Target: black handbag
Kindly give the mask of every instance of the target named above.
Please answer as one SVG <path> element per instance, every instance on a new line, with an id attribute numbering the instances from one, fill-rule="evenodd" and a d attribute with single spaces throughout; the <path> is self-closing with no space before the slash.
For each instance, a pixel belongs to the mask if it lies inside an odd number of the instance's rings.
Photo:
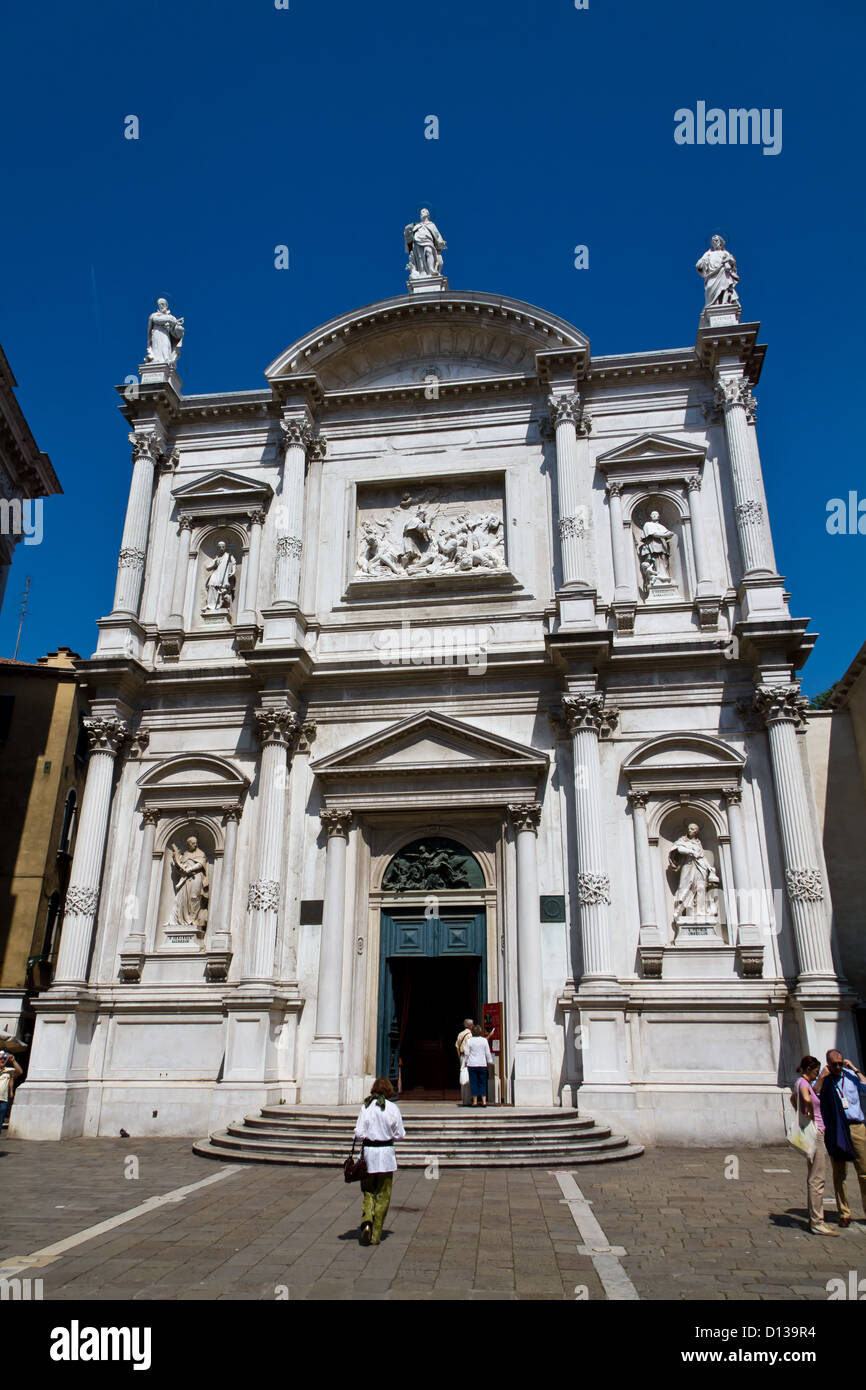
<path id="1" fill-rule="evenodd" d="M 368 1176 L 368 1172 L 364 1152 L 364 1140 L 361 1141 L 361 1149 L 358 1159 L 354 1158 L 355 1139 L 353 1138 L 352 1150 L 350 1156 L 344 1161 L 344 1179 L 346 1183 L 360 1181 Z"/>

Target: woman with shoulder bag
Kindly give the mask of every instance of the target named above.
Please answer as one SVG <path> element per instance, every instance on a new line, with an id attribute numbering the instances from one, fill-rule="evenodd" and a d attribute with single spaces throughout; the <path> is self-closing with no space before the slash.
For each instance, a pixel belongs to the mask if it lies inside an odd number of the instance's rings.
<path id="1" fill-rule="evenodd" d="M 472 1106 L 477 1106 L 480 1097 L 482 1106 L 487 1107 L 487 1097 L 488 1066 L 492 1064 L 493 1060 L 488 1041 L 479 1025 L 475 1025 L 471 1036 L 465 1045 L 463 1054 L 469 1075 L 472 1098 Z"/>
<path id="2" fill-rule="evenodd" d="M 802 1059 L 798 1069 L 799 1077 L 792 1096 L 792 1104 L 796 1104 L 800 1126 L 814 1121 L 817 1131 L 817 1144 L 811 1157 L 807 1156 L 807 1203 L 810 1233 L 837 1236 L 839 1231 L 825 1224 L 823 1206 L 825 1159 L 825 1129 L 819 1098 L 812 1086 L 822 1068 L 820 1062 L 812 1056 L 807 1055 Z"/>
<path id="3" fill-rule="evenodd" d="M 360 1181 L 363 1198 L 360 1245 L 378 1245 L 381 1241 L 382 1229 L 390 1204 L 393 1174 L 398 1169 L 393 1141 L 406 1138 L 400 1109 L 391 1101 L 394 1091 L 390 1081 L 383 1076 L 374 1081 L 370 1094 L 364 1101 L 355 1129 L 355 1138 L 362 1140 L 362 1150 L 368 1174 Z"/>

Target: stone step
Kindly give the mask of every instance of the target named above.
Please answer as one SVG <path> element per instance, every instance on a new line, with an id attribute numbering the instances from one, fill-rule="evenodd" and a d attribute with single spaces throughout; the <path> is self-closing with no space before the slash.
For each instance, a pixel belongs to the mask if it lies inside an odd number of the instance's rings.
<path id="1" fill-rule="evenodd" d="M 398 1156 L 410 1152 L 429 1154 L 441 1152 L 464 1153 L 468 1155 L 482 1155 L 492 1151 L 511 1152 L 535 1150 L 540 1152 L 550 1150 L 565 1151 L 612 1138 L 610 1128 L 596 1126 L 587 1134 L 577 1139 L 548 1136 L 529 1138 L 506 1138 L 493 1143 L 473 1136 L 432 1136 L 428 1138 L 411 1137 L 398 1143 Z M 246 1125 L 228 1125 L 221 1135 L 248 1143 L 262 1143 L 295 1151 L 302 1150 L 345 1155 L 352 1146 L 352 1131 L 347 1131 L 344 1136 L 322 1136 L 294 1135 L 272 1130 L 250 1130 Z"/>
<path id="2" fill-rule="evenodd" d="M 541 1112 L 514 1111 L 511 1107 L 491 1107 L 485 1108 L 455 1107 L 454 1111 L 418 1114 L 403 1109 L 404 1122 L 411 1124 L 411 1129 L 426 1132 L 440 1132 L 444 1129 L 457 1129 L 461 1132 L 476 1126 L 486 1134 L 498 1128 L 535 1134 L 540 1127 L 573 1128 L 580 1130 L 593 1126 L 594 1121 L 572 1109 Z M 300 1112 L 294 1107 L 269 1106 L 263 1108 L 258 1116 L 245 1118 L 247 1123 L 275 1123 L 296 1129 L 353 1128 L 358 1115 L 358 1106 L 339 1112 Z"/>
<path id="3" fill-rule="evenodd" d="M 513 1139 L 533 1140 L 541 1133 L 550 1134 L 560 1142 L 577 1141 L 594 1129 L 594 1122 L 589 1118 L 541 1131 L 539 1126 L 510 1126 L 504 1123 L 485 1125 L 418 1125 L 414 1119 L 406 1122 L 412 1136 L 431 1141 L 442 1137 L 459 1138 L 475 1138 L 484 1143 L 507 1142 Z M 314 1124 L 299 1126 L 288 1120 L 283 1121 L 264 1116 L 247 1116 L 243 1122 L 249 1129 L 308 1137 L 311 1141 L 319 1138 L 332 1139 L 339 1135 L 351 1137 L 355 1127 L 355 1117 L 338 1125 Z"/>
<path id="4" fill-rule="evenodd" d="M 469 1167 L 502 1168 L 525 1167 L 572 1167 L 578 1164 L 625 1159 L 640 1156 L 644 1151 L 642 1146 L 631 1145 L 622 1137 L 603 1141 L 598 1145 L 590 1144 L 541 1152 L 537 1146 L 526 1146 L 524 1150 L 505 1153 L 488 1153 L 480 1159 L 462 1154 L 435 1154 L 439 1166 L 451 1168 Z M 288 1151 L 284 1145 L 269 1145 L 261 1141 L 226 1141 L 229 1137 L 216 1133 L 210 1139 L 196 1142 L 192 1150 L 200 1156 L 231 1162 L 244 1161 L 277 1163 L 340 1169 L 348 1153 L 344 1150 L 320 1155 L 308 1150 Z M 401 1168 L 426 1168 L 431 1160 L 427 1154 L 405 1154 L 401 1151 L 399 1161 Z"/>

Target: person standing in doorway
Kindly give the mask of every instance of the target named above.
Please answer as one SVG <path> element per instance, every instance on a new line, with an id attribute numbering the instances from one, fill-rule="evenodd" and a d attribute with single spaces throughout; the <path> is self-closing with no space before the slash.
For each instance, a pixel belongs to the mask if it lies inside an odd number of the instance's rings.
<path id="1" fill-rule="evenodd" d="M 472 1106 L 477 1107 L 479 1098 L 483 1107 L 487 1106 L 487 1092 L 488 1066 L 492 1064 L 493 1060 L 488 1041 L 484 1035 L 480 1025 L 475 1025 L 472 1030 L 472 1035 L 465 1044 L 463 1055 L 469 1071 Z"/>
<path id="2" fill-rule="evenodd" d="M 853 1161 L 859 1181 L 861 1200 L 866 1215 L 866 1121 L 863 1107 L 866 1100 L 866 1076 L 835 1048 L 826 1053 L 826 1064 L 815 1082 L 814 1089 L 820 1097 L 820 1106 L 825 1126 L 825 1139 L 827 1150 L 831 1155 L 835 1195 L 839 1216 L 839 1226 L 845 1228 L 851 1225 L 851 1213 L 847 1198 L 847 1162 Z"/>
<path id="3" fill-rule="evenodd" d="M 465 1064 L 463 1053 L 472 1035 L 473 1019 L 464 1019 L 463 1028 L 457 1037 L 455 1046 L 457 1054 L 458 1066 L 461 1072 Z M 470 1085 L 466 1081 L 466 1085 L 461 1085 L 461 1103 L 465 1106 L 469 1106 Z"/>
<path id="4" fill-rule="evenodd" d="M 813 1087 L 821 1069 L 820 1062 L 812 1056 L 806 1055 L 798 1067 L 799 1079 L 796 1084 L 793 1100 L 797 1107 L 801 1122 L 815 1121 L 818 1133 L 817 1144 L 813 1157 L 807 1160 L 807 1204 L 810 1233 L 837 1237 L 838 1231 L 824 1222 L 823 1198 L 825 1181 L 825 1128 L 819 1098 Z"/>
<path id="5" fill-rule="evenodd" d="M 393 1142 L 406 1137 L 400 1110 L 392 1101 L 394 1093 L 393 1086 L 387 1078 L 379 1077 L 374 1082 L 369 1096 L 365 1099 L 356 1124 L 355 1138 L 361 1140 L 368 1176 L 360 1180 L 363 1197 L 360 1243 L 364 1245 L 378 1245 L 381 1241 L 383 1225 L 390 1205 L 393 1177 L 398 1165 Z"/>

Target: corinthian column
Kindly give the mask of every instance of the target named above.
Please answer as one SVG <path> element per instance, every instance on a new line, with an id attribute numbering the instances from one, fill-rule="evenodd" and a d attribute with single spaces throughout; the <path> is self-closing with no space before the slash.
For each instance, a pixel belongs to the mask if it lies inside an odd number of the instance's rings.
<path id="1" fill-rule="evenodd" d="M 537 837 L 542 807 L 537 804 L 514 804 L 507 807 L 516 832 L 517 870 L 517 952 L 519 1036 L 514 1049 L 513 1103 L 517 1106 L 551 1105 L 553 1097 L 550 1050 L 544 1022 L 542 949 L 537 864 Z"/>
<path id="2" fill-rule="evenodd" d="M 319 814 L 327 835 L 324 898 L 319 960 L 315 1036 L 307 1059 L 302 1094 L 305 1103 L 322 1104 L 338 1104 L 343 1102 L 341 1007 L 344 936 L 345 932 L 346 859 L 352 811 L 343 809 L 324 809 Z"/>
<path id="3" fill-rule="evenodd" d="M 114 716 L 98 716 L 84 721 L 91 749 L 69 886 L 66 893 L 63 926 L 53 987 L 82 987 L 86 985 L 88 963 L 99 896 L 101 875 L 111 801 L 115 759 L 130 730 L 124 721 Z"/>
<path id="4" fill-rule="evenodd" d="M 129 436 L 133 449 L 134 466 L 119 558 L 113 609 L 113 613 L 134 616 L 138 614 L 149 530 L 155 470 L 164 451 L 164 438 L 155 428 Z"/>
<path id="5" fill-rule="evenodd" d="M 754 417 L 756 406 L 752 393 L 738 368 L 734 374 L 719 373 L 715 391 L 716 404 L 723 412 L 733 485 L 737 526 L 744 568 L 744 576 L 772 573 L 765 547 L 764 508 L 757 494 L 752 464 L 752 451 L 748 433 L 750 420 Z"/>
<path id="6" fill-rule="evenodd" d="M 590 426 L 591 417 L 580 409 L 580 396 L 576 393 L 549 396 L 550 416 L 555 430 L 556 449 L 557 485 L 559 500 L 559 530 L 562 564 L 562 585 L 590 588 L 587 548 L 589 510 L 584 497 L 579 470 L 577 438 L 578 430 L 584 437 Z"/>
<path id="7" fill-rule="evenodd" d="M 260 802 L 256 843 L 257 853 L 257 877 L 249 884 L 247 905 L 250 915 L 243 985 L 273 981 L 277 930 L 281 891 L 280 880 L 288 771 L 288 752 L 296 720 L 293 711 L 284 708 L 263 708 L 255 710 L 256 732 L 262 744 L 260 772 Z"/>
<path id="8" fill-rule="evenodd" d="M 616 480 L 612 480 L 606 485 L 609 501 L 609 514 L 615 585 L 615 601 L 626 601 L 637 602 L 634 590 L 634 573 L 631 558 L 626 549 L 623 523 L 622 500 L 622 484 Z"/>
<path id="9" fill-rule="evenodd" d="M 250 514 L 250 544 L 245 568 L 243 597 L 240 620 L 241 623 L 255 624 L 257 616 L 257 599 L 262 529 L 265 519 L 265 511 L 257 510 Z"/>
<path id="10" fill-rule="evenodd" d="M 298 605 L 301 567 L 304 487 L 307 449 L 311 439 L 311 418 L 307 410 L 285 418 L 280 422 L 285 450 L 281 491 L 276 510 L 277 524 L 276 559 L 273 606 L 277 608 Z M 319 445 L 324 450 L 324 440 Z"/>
<path id="11" fill-rule="evenodd" d="M 605 706 L 603 693 L 578 693 L 562 700 L 563 719 L 572 736 L 574 765 L 578 883 L 578 891 L 584 971 L 580 990 L 604 983 L 605 992 L 618 987 L 610 937 L 609 911 L 611 894 L 605 849 L 598 742 L 601 735 L 609 733 L 618 720 L 618 710 Z"/>
<path id="12" fill-rule="evenodd" d="M 835 979 L 830 940 L 830 919 L 818 854 L 809 814 L 809 800 L 797 739 L 796 729 L 805 722 L 804 710 L 807 703 L 800 695 L 799 682 L 758 686 L 753 703 L 767 725 L 787 886 L 800 972 L 798 986 Z"/>
<path id="13" fill-rule="evenodd" d="M 738 953 L 744 976 L 759 977 L 763 974 L 763 945 L 757 922 L 756 901 L 757 887 L 752 876 L 749 861 L 748 843 L 742 811 L 742 792 L 739 786 L 722 788 L 727 814 L 734 885 L 734 901 L 736 912 Z"/>
<path id="14" fill-rule="evenodd" d="M 134 915 L 129 933 L 121 947 L 120 975 L 123 982 L 137 982 L 141 977 L 146 946 L 146 931 L 149 891 L 153 865 L 153 852 L 156 828 L 159 818 L 159 810 L 146 806 L 142 812 L 142 840 L 136 887 L 133 903 Z"/>

